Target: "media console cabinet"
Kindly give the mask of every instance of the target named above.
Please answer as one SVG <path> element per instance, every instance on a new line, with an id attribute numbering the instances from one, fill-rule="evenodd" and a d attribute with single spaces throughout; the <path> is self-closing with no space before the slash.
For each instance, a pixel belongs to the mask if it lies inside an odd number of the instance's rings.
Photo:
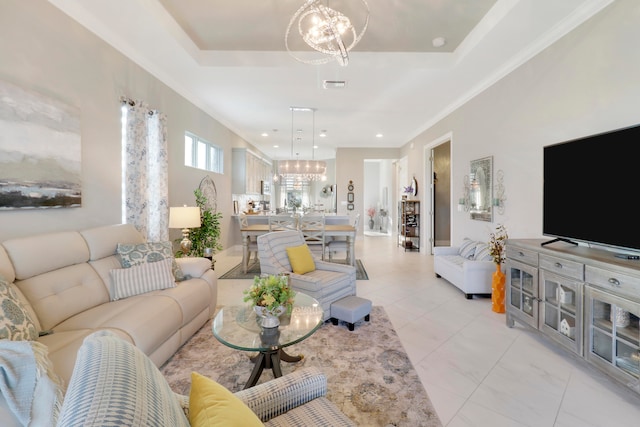
<path id="1" fill-rule="evenodd" d="M 619 259 L 614 252 L 562 242 L 541 246 L 543 239 L 509 239 L 506 244 L 506 272 L 507 276 L 506 303 L 506 322 L 508 327 L 513 327 L 516 321 L 538 330 L 566 349 L 576 354 L 638 393 L 640 388 L 640 260 Z"/>

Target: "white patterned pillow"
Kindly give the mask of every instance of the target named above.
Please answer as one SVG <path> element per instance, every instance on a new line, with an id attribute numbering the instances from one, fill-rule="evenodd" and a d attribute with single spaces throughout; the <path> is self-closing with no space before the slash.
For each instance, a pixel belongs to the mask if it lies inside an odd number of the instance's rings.
<path id="1" fill-rule="evenodd" d="M 488 244 L 484 243 L 478 243 L 475 249 L 475 252 L 474 259 L 478 261 L 492 261 L 492 256 L 491 258 L 490 250 Z"/>
<path id="2" fill-rule="evenodd" d="M 129 268 L 141 264 L 155 262 L 170 258 L 172 261 L 172 270 L 175 280 L 180 281 L 185 280 L 185 276 L 175 260 L 172 250 L 171 242 L 165 241 L 163 242 L 150 242 L 139 244 L 124 244 L 118 243 L 116 251 L 123 268 Z"/>
<path id="3" fill-rule="evenodd" d="M 58 427 L 77 426 L 177 426 L 189 426 L 188 419 L 166 380 L 152 361 L 139 349 L 109 331 L 101 331 L 89 335 L 80 347 L 59 418 Z"/>
<path id="4" fill-rule="evenodd" d="M 112 301 L 152 291 L 175 287 L 176 285 L 171 270 L 171 259 L 166 259 L 159 261 L 137 265 L 129 268 L 117 269 L 110 270 L 111 283 L 110 294 Z"/>
<path id="5" fill-rule="evenodd" d="M 474 253 L 475 253 L 476 243 L 475 241 L 465 238 L 459 248 L 459 255 L 467 259 L 473 259 Z"/>
<path id="6" fill-rule="evenodd" d="M 38 337 L 38 331 L 36 330 L 35 323 L 20 300 L 14 288 L 14 284 L 10 283 L 0 276 L 0 339 L 19 340 L 36 340 Z"/>

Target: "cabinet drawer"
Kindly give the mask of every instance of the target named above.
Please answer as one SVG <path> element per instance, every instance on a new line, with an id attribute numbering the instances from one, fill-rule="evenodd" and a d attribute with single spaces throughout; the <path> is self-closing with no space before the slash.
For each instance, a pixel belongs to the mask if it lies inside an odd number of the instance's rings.
<path id="1" fill-rule="evenodd" d="M 541 254 L 539 258 L 539 267 L 563 276 L 576 279 L 582 281 L 584 278 L 584 272 L 585 266 L 581 263 L 551 256 Z"/>
<path id="2" fill-rule="evenodd" d="M 640 276 L 633 276 L 619 273 L 608 270 L 590 266 L 586 266 L 585 273 L 585 280 L 586 282 L 607 290 L 618 295 L 629 297 L 635 301 L 640 301 Z"/>
<path id="3" fill-rule="evenodd" d="M 534 251 L 517 247 L 506 245 L 506 257 L 509 259 L 521 262 L 529 265 L 536 266 L 538 265 L 538 253 Z"/>

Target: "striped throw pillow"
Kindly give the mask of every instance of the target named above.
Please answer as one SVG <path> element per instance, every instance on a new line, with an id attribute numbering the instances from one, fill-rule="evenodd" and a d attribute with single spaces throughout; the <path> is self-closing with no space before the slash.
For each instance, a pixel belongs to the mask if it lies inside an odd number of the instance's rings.
<path id="1" fill-rule="evenodd" d="M 110 295 L 112 301 L 157 290 L 175 287 L 176 286 L 171 268 L 172 259 L 164 259 L 164 260 L 142 264 L 128 268 L 118 269 L 114 269 L 110 271 L 111 282 Z"/>
<path id="2" fill-rule="evenodd" d="M 478 243 L 475 249 L 475 252 L 474 259 L 478 261 L 492 261 L 492 256 L 491 256 L 488 244 L 484 243 Z"/>
<path id="3" fill-rule="evenodd" d="M 468 239 L 465 238 L 459 248 L 459 255 L 467 259 L 473 259 L 476 247 L 476 242 L 472 240 Z"/>

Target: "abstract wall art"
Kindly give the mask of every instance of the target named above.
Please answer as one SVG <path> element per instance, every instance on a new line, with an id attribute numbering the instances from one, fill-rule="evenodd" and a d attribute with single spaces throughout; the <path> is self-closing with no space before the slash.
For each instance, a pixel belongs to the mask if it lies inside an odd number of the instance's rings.
<path id="1" fill-rule="evenodd" d="M 80 115 L 78 109 L 52 98 L 0 80 L 0 210 L 57 208 L 81 207 L 81 148 Z"/>

